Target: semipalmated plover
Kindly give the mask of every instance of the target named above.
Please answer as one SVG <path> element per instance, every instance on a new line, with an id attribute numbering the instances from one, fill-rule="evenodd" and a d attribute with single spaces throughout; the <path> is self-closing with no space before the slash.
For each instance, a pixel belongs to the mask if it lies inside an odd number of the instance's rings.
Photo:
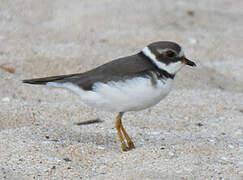
<path id="1" fill-rule="evenodd" d="M 134 144 L 123 127 L 121 120 L 124 113 L 130 111 L 137 111 L 145 109 L 157 104 L 159 102 L 170 92 L 175 75 L 184 65 L 195 66 L 197 65 L 185 57 L 184 52 L 181 46 L 174 42 L 164 41 L 159 41 L 151 44 L 146 47 L 140 52 L 136 54 L 114 60 L 89 71 L 83 73 L 57 76 L 34 79 L 23 80 L 24 83 L 37 84 L 66 88 L 77 94 L 83 102 L 90 106 L 118 113 L 116 118 L 115 125 L 121 144 L 122 150 L 125 151 L 134 148 Z M 124 137 L 126 138 L 127 144 L 125 144 Z"/>

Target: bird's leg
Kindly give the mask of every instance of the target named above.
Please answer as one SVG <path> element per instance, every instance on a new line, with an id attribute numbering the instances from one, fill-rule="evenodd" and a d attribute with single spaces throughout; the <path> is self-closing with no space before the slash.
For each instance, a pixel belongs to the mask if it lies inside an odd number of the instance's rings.
<path id="1" fill-rule="evenodd" d="M 132 149 L 135 148 L 134 144 L 129 136 L 125 130 L 121 122 L 121 130 L 125 137 L 127 142 L 128 148 L 128 149 Z"/>
<path id="2" fill-rule="evenodd" d="M 124 141 L 121 131 L 122 124 L 121 123 L 121 117 L 123 114 L 124 113 L 119 113 L 116 118 L 115 125 L 117 131 L 121 144 L 121 146 L 123 151 L 127 151 L 127 148 Z"/>
<path id="3" fill-rule="evenodd" d="M 122 121 L 121 120 L 124 113 L 120 113 L 120 128 L 122 132 L 126 139 L 127 143 L 128 149 L 132 149 L 135 148 L 134 144 L 126 131 L 122 124 Z"/>

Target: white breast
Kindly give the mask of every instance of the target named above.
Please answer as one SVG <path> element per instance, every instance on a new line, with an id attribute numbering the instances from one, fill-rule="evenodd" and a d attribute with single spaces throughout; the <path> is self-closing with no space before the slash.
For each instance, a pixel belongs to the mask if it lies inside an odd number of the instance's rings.
<path id="1" fill-rule="evenodd" d="M 152 83 L 151 79 L 144 77 L 136 77 L 136 78 L 125 80 L 127 81 L 119 81 L 117 82 L 111 81 L 107 83 L 95 83 L 92 91 L 86 91 L 71 83 L 62 83 L 62 84 L 51 82 L 47 84 L 52 86 L 59 87 L 64 87 L 71 90 L 80 96 L 82 101 L 88 105 L 105 110 L 113 112 L 119 112 L 136 111 L 141 110 L 147 108 L 156 104 L 168 94 L 171 88 L 172 84 L 172 79 L 162 80 L 156 80 L 156 83 Z"/>

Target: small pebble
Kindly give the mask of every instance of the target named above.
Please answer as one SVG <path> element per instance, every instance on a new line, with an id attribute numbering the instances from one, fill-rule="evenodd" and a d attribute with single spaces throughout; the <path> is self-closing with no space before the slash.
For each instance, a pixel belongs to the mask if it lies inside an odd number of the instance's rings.
<path id="1" fill-rule="evenodd" d="M 215 140 L 213 139 L 209 139 L 209 142 L 215 142 Z"/>
<path id="2" fill-rule="evenodd" d="M 196 13 L 192 10 L 188 10 L 187 13 L 189 16 L 194 16 L 195 14 Z"/>
<path id="3" fill-rule="evenodd" d="M 101 150 L 102 150 L 106 149 L 102 146 L 98 146 L 97 148 Z"/>
<path id="4" fill-rule="evenodd" d="M 64 158 L 63 160 L 67 162 L 68 162 L 72 161 L 68 158 Z"/>
<path id="5" fill-rule="evenodd" d="M 2 101 L 5 102 L 9 102 L 10 100 L 10 98 L 9 97 L 6 97 L 2 98 Z"/>
<path id="6" fill-rule="evenodd" d="M 204 125 L 200 122 L 195 124 L 200 127 Z"/>
<path id="7" fill-rule="evenodd" d="M 154 135 L 159 135 L 161 133 L 158 131 L 153 131 L 149 134 Z"/>
<path id="8" fill-rule="evenodd" d="M 228 158 L 225 157 L 221 157 L 221 160 L 228 161 Z"/>
<path id="9" fill-rule="evenodd" d="M 232 149 L 235 147 L 232 145 L 228 145 L 229 148 Z"/>
<path id="10" fill-rule="evenodd" d="M 174 156 L 174 153 L 173 152 L 169 152 L 168 155 L 170 156 Z"/>
<path id="11" fill-rule="evenodd" d="M 185 116 L 184 119 L 185 120 L 189 120 L 189 117 Z"/>
<path id="12" fill-rule="evenodd" d="M 194 38 L 190 38 L 189 41 L 190 44 L 196 44 L 197 42 L 198 41 Z"/>

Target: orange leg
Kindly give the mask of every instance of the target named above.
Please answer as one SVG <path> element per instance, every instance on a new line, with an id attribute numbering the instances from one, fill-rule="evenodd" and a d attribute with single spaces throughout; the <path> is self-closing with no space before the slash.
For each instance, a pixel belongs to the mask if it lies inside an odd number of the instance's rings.
<path id="1" fill-rule="evenodd" d="M 125 151 L 135 148 L 134 144 L 129 136 L 125 130 L 122 124 L 121 120 L 123 113 L 119 113 L 116 118 L 116 127 L 120 141 L 121 142 L 122 150 Z M 127 147 L 126 147 L 122 134 L 122 132 L 125 137 L 127 142 Z"/>
<path id="2" fill-rule="evenodd" d="M 121 131 L 121 119 L 122 113 L 119 113 L 116 118 L 115 125 L 119 138 L 120 142 L 121 142 L 121 146 L 123 151 L 127 151 L 127 148 L 124 141 Z"/>
<path id="3" fill-rule="evenodd" d="M 135 148 L 134 144 L 129 136 L 125 130 L 122 124 L 121 123 L 121 128 L 122 132 L 124 135 L 126 139 L 127 143 L 128 149 L 132 149 Z"/>

